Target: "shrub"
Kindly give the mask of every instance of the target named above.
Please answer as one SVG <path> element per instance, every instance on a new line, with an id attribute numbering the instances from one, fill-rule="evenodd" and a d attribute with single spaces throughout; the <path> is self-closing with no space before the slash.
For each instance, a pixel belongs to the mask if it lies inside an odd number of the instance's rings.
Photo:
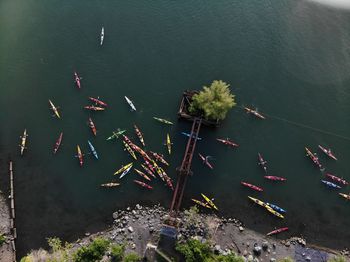
<path id="1" fill-rule="evenodd" d="M 334 257 L 328 260 L 328 262 L 346 262 L 346 258 L 343 256 L 337 256 L 335 257 Z"/>
<path id="2" fill-rule="evenodd" d="M 119 262 L 123 260 L 125 249 L 125 245 L 117 245 L 115 244 L 111 246 L 111 257 L 112 261 Z"/>
<path id="3" fill-rule="evenodd" d="M 208 243 L 201 243 L 200 241 L 193 239 L 191 239 L 184 243 L 177 243 L 176 246 L 176 250 L 180 252 L 185 258 L 186 262 L 194 262 L 207 261 L 211 259 L 213 259 L 213 253 Z"/>
<path id="4" fill-rule="evenodd" d="M 0 247 L 5 241 L 6 240 L 4 235 L 2 234 L 0 234 Z"/>
<path id="5" fill-rule="evenodd" d="M 101 260 L 107 249 L 109 245 L 109 241 L 101 238 L 97 238 L 88 246 L 79 248 L 73 256 L 73 260 L 77 262 L 90 262 L 97 261 Z"/>
<path id="6" fill-rule="evenodd" d="M 291 258 L 287 257 L 284 258 L 277 261 L 280 262 L 293 262 L 293 260 Z"/>
<path id="7" fill-rule="evenodd" d="M 126 255 L 125 254 L 123 262 L 137 262 L 141 261 L 141 257 L 139 256 L 135 253 L 130 253 Z"/>
<path id="8" fill-rule="evenodd" d="M 238 256 L 234 254 L 231 254 L 227 255 L 220 255 L 215 258 L 215 261 L 220 262 L 245 262 L 244 258 L 240 256 Z"/>

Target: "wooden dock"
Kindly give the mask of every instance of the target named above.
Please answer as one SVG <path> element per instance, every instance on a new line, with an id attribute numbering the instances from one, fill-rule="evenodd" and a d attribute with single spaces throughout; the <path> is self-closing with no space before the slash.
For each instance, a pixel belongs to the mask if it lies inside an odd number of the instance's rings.
<path id="1" fill-rule="evenodd" d="M 13 252 L 13 261 L 16 261 L 16 247 L 15 242 L 17 237 L 17 233 L 15 223 L 15 216 L 16 218 L 15 211 L 15 203 L 14 184 L 14 176 L 13 167 L 13 163 L 10 159 L 9 165 L 9 169 L 10 187 L 10 196 L 9 194 L 10 202 L 10 229 L 13 237 L 11 240 L 11 245 Z"/>

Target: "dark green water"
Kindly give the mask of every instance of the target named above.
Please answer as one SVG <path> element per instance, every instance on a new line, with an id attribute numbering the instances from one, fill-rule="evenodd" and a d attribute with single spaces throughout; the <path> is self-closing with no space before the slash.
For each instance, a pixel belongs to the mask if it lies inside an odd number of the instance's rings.
<path id="1" fill-rule="evenodd" d="M 183 89 L 198 89 L 218 78 L 230 83 L 239 105 L 251 105 L 271 116 L 265 121 L 254 119 L 237 106 L 218 129 L 202 128 L 200 135 L 205 141 L 197 143 L 197 151 L 214 156 L 215 171 L 207 170 L 195 155 L 192 167 L 195 175 L 189 179 L 183 206 L 190 207 L 190 198 L 197 197 L 202 192 L 214 197 L 222 215 L 229 215 L 243 220 L 247 226 L 264 233 L 281 226 L 289 226 L 291 235 L 304 235 L 309 242 L 339 248 L 350 245 L 350 205 L 333 192 L 320 183 L 322 175 L 305 156 L 304 145 L 316 150 L 318 144 L 330 145 L 340 160 L 335 162 L 318 153 L 328 171 L 349 179 L 350 133 L 350 48 L 350 13 L 302 1 L 77 1 L 2 0 L 0 4 L 0 89 L 0 119 L 1 189 L 7 190 L 7 160 L 13 158 L 15 166 L 18 240 L 17 244 L 20 255 L 44 245 L 46 237 L 57 236 L 72 241 L 86 232 L 104 228 L 114 210 L 138 203 L 146 204 L 159 203 L 169 207 L 172 193 L 159 182 L 154 182 L 155 190 L 148 192 L 137 187 L 132 181 L 134 173 L 125 177 L 119 189 L 103 191 L 98 185 L 112 179 L 112 173 L 124 163 L 130 162 L 130 158 L 122 149 L 121 142 L 111 143 L 104 140 L 118 127 L 129 129 L 130 137 L 135 138 L 131 125 L 135 122 L 143 131 L 148 149 L 166 153 L 163 141 L 167 132 L 171 134 L 174 144 L 169 175 L 176 180 L 175 167 L 180 165 L 187 140 L 178 133 L 191 129 L 189 123 L 176 121 L 176 114 Z M 275 203 L 288 210 L 285 221 L 276 219 L 248 201 L 247 194 Z M 269 163 L 271 174 L 288 177 L 287 184 L 268 183 L 257 165 L 257 152 L 261 152 Z M 90 156 L 86 156 L 84 168 L 80 168 L 74 154 L 78 143 L 86 153 L 88 138 L 93 142 L 100 155 L 100 160 L 96 161 Z M 87 96 L 100 96 L 111 106 L 104 112 L 91 114 L 81 108 L 88 103 Z M 18 140 L 25 127 L 28 131 L 28 149 L 23 157 L 19 156 Z M 218 137 L 230 137 L 241 145 L 237 150 L 228 149 L 214 140 Z M 62 120 L 52 118 L 48 106 L 48 98 L 61 107 Z M 264 187 L 265 191 L 259 194 L 241 187 L 241 179 Z M 51 155 L 53 145 L 60 131 L 64 132 L 63 145 L 56 156 Z M 151 116 L 165 117 L 177 123 L 172 127 L 168 127 L 154 121 Z M 93 137 L 86 123 L 91 115 L 98 129 L 97 138 Z M 124 100 L 124 94 L 133 99 L 139 112 L 131 113 Z M 72 80 L 75 69 L 82 77 L 82 90 L 77 90 Z M 276 117 L 331 132 L 327 134 L 282 121 Z M 99 47 L 100 26 L 105 26 L 105 43 Z"/>

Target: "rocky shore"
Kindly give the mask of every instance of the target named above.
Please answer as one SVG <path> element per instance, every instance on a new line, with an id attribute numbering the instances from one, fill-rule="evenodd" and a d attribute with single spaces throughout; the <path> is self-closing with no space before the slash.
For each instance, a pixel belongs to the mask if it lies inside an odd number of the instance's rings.
<path id="1" fill-rule="evenodd" d="M 10 240 L 12 237 L 10 229 L 10 215 L 8 205 L 5 198 L 4 194 L 0 191 L 0 235 L 2 235 L 5 237 L 5 241 L 0 247 L 0 262 L 8 262 L 13 261 L 13 255 L 14 257 L 13 251 Z"/>

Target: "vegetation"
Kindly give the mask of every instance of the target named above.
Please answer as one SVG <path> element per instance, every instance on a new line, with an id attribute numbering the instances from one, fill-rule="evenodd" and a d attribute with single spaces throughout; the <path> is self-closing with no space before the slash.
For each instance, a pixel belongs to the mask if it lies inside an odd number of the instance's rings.
<path id="1" fill-rule="evenodd" d="M 328 260 L 328 262 L 346 262 L 346 258 L 343 256 L 337 256 L 335 257 L 334 257 Z"/>
<path id="2" fill-rule="evenodd" d="M 76 262 L 97 261 L 101 260 L 103 256 L 107 250 L 109 245 L 109 241 L 105 239 L 101 238 L 97 238 L 88 246 L 84 246 L 80 248 L 75 252 L 73 256 L 73 260 Z"/>
<path id="3" fill-rule="evenodd" d="M 224 120 L 229 109 L 236 105 L 233 94 L 231 94 L 229 87 L 230 85 L 226 83 L 221 80 L 214 80 L 212 84 L 208 87 L 204 86 L 202 91 L 192 97 L 192 102 L 189 108 L 190 113 L 195 114 L 204 114 L 205 119 L 210 120 Z"/>
<path id="4" fill-rule="evenodd" d="M 191 239 L 186 242 L 182 243 L 177 243 L 176 246 L 176 250 L 182 254 L 185 258 L 186 262 L 244 262 L 244 258 L 234 255 L 236 254 L 224 255 L 215 255 L 213 251 L 208 243 L 203 243 L 197 240 L 193 239 Z"/>
<path id="5" fill-rule="evenodd" d="M 5 241 L 5 236 L 2 234 L 0 234 L 0 247 Z"/>
<path id="6" fill-rule="evenodd" d="M 287 257 L 284 258 L 277 261 L 280 262 L 293 262 L 293 260 L 291 258 Z"/>
<path id="7" fill-rule="evenodd" d="M 199 221 L 199 210 L 197 206 L 193 206 L 189 209 L 184 211 L 184 216 L 185 214 L 186 220 L 188 225 L 197 225 Z"/>
<path id="8" fill-rule="evenodd" d="M 125 245 L 121 245 L 113 244 L 112 246 L 111 244 L 111 249 L 110 253 L 112 261 L 117 262 L 123 261 L 122 260 L 124 256 L 125 249 Z"/>
<path id="9" fill-rule="evenodd" d="M 141 261 L 141 257 L 139 256 L 135 253 L 130 253 L 126 255 L 125 254 L 123 261 L 124 262 L 137 262 Z"/>

